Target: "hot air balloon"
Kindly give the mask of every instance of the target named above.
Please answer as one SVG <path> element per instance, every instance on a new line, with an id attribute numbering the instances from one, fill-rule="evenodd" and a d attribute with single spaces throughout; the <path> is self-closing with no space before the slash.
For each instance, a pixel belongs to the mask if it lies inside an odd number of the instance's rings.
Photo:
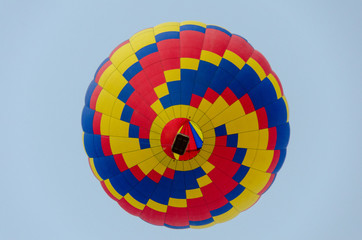
<path id="1" fill-rule="evenodd" d="M 194 21 L 164 23 L 137 33 L 114 49 L 99 67 L 87 90 L 82 115 L 83 140 L 91 169 L 106 193 L 126 211 L 149 223 L 177 229 L 190 228 L 205 228 L 231 219 L 257 202 L 273 182 L 284 161 L 290 133 L 287 102 L 280 81 L 263 55 L 252 47 L 246 39 L 221 27 Z"/>

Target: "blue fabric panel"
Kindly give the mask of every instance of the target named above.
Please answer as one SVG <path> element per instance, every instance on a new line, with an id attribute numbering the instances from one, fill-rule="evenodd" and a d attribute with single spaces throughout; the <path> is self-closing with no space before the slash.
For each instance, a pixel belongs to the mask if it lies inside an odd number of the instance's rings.
<path id="1" fill-rule="evenodd" d="M 181 69 L 181 79 L 180 83 L 181 91 L 181 104 L 185 105 L 189 105 L 191 101 L 192 94 L 195 76 L 196 76 L 196 71 L 192 70 L 185 69 Z"/>
<path id="2" fill-rule="evenodd" d="M 277 139 L 275 149 L 284 149 L 287 147 L 289 140 L 290 132 L 290 128 L 289 123 L 285 123 L 285 124 L 277 126 Z"/>
<path id="3" fill-rule="evenodd" d="M 223 206 L 217 209 L 210 211 L 211 215 L 213 216 L 217 216 L 227 212 L 228 211 L 232 208 L 234 207 L 229 203 L 228 203 Z"/>
<path id="4" fill-rule="evenodd" d="M 146 195 L 139 191 L 134 188 L 128 193 L 134 198 L 134 199 L 141 203 L 146 204 L 147 204 L 147 203 L 149 199 L 150 198 L 146 196 Z"/>
<path id="5" fill-rule="evenodd" d="M 132 115 L 134 111 L 132 108 L 127 105 L 125 105 L 122 112 L 121 116 L 121 120 L 126 122 L 130 122 L 132 117 Z"/>
<path id="6" fill-rule="evenodd" d="M 230 82 L 233 78 L 234 77 L 220 67 L 215 73 L 214 77 L 210 84 L 210 88 L 212 89 L 220 95 L 222 94 L 222 93 L 226 88 L 229 84 Z"/>
<path id="7" fill-rule="evenodd" d="M 136 185 L 134 189 L 135 189 L 139 192 L 143 194 L 147 199 L 148 202 L 148 198 L 149 199 L 156 188 L 157 187 L 157 183 L 150 179 L 150 178 L 146 176 L 139 182 L 140 183 Z"/>
<path id="8" fill-rule="evenodd" d="M 142 48 L 135 53 L 138 59 L 140 60 L 150 54 L 157 52 L 158 50 L 156 43 L 155 43 L 148 45 Z M 126 79 L 128 80 L 127 77 Z M 139 66 L 141 66 L 140 64 Z M 141 69 L 142 71 L 142 68 Z"/>
<path id="9" fill-rule="evenodd" d="M 194 189 L 199 188 L 198 182 L 197 181 L 197 177 L 196 179 L 194 171 L 185 171 L 185 183 L 186 189 Z"/>
<path id="10" fill-rule="evenodd" d="M 209 224 L 213 222 L 214 222 L 213 218 L 208 218 L 210 219 L 206 219 L 201 221 L 189 221 L 190 225 L 197 226 L 199 226 Z"/>
<path id="11" fill-rule="evenodd" d="M 202 33 L 206 33 L 205 32 L 206 29 L 203 27 L 195 25 L 193 25 L 189 24 L 191 25 L 186 25 L 180 26 L 180 31 L 184 31 L 188 30 L 197 31 Z"/>
<path id="12" fill-rule="evenodd" d="M 189 225 L 185 226 L 174 226 L 166 224 L 163 225 L 165 226 L 172 229 L 186 229 L 191 227 Z"/>
<path id="13" fill-rule="evenodd" d="M 250 168 L 243 165 L 241 165 L 237 172 L 235 174 L 232 179 L 235 180 L 235 181 L 240 183 L 246 175 L 248 173 L 249 169 Z"/>
<path id="14" fill-rule="evenodd" d="M 87 92 L 86 90 L 85 102 L 85 106 L 90 107 L 90 101 L 93 93 L 98 84 L 94 81 L 92 81 L 88 87 Z"/>
<path id="15" fill-rule="evenodd" d="M 232 35 L 229 31 L 225 29 L 218 26 L 212 25 L 207 25 L 207 28 L 214 29 L 218 30 L 225 33 L 231 37 Z"/>
<path id="16" fill-rule="evenodd" d="M 123 172 L 122 173 L 122 174 L 126 180 L 130 185 L 131 187 L 132 185 L 132 188 L 139 183 L 139 181 L 133 174 L 130 170 L 131 169 L 128 169 Z"/>
<path id="17" fill-rule="evenodd" d="M 94 144 L 94 134 L 84 133 L 84 146 L 87 154 L 89 158 L 93 158 L 98 157 Z"/>
<path id="18" fill-rule="evenodd" d="M 273 172 L 271 173 L 275 174 L 278 173 L 282 166 L 285 160 L 286 156 L 286 151 L 288 150 L 284 149 L 280 149 L 280 154 L 278 162 Z"/>
<path id="19" fill-rule="evenodd" d="M 135 126 L 137 125 L 130 124 L 129 131 L 129 137 L 132 138 L 139 138 L 139 126 Z"/>
<path id="20" fill-rule="evenodd" d="M 192 170 L 194 174 L 195 178 L 199 178 L 205 175 L 206 175 L 206 174 L 202 168 L 200 167 L 197 168 L 193 170 Z"/>
<path id="21" fill-rule="evenodd" d="M 239 71 L 240 71 L 238 67 L 233 64 L 233 63 L 228 60 L 224 58 L 220 61 L 219 68 L 221 68 L 229 73 L 232 77 L 236 76 Z"/>
<path id="22" fill-rule="evenodd" d="M 208 86 L 203 84 L 201 84 L 198 82 L 197 81 L 194 85 L 193 90 L 192 88 L 193 94 L 197 95 L 201 97 L 205 97 L 204 96 L 208 88 Z"/>
<path id="23" fill-rule="evenodd" d="M 141 71 L 142 71 L 142 67 L 140 63 L 138 62 L 135 63 L 126 70 L 123 74 L 124 78 L 128 81 L 129 81 L 137 74 Z"/>
<path id="24" fill-rule="evenodd" d="M 269 105 L 265 106 L 265 110 L 267 115 L 268 121 L 268 128 L 274 127 L 282 124 L 286 122 L 287 120 L 287 111 L 285 103 L 283 99 L 284 98 L 281 98 Z"/>
<path id="25" fill-rule="evenodd" d="M 249 92 L 248 94 L 253 103 L 254 107 L 256 110 L 261 108 L 277 100 L 277 96 L 273 85 L 269 79 L 264 79 L 264 80 Z"/>
<path id="26" fill-rule="evenodd" d="M 159 34 L 155 36 L 156 42 L 159 42 L 163 40 L 172 39 L 179 39 L 180 37 L 180 33 L 175 31 L 170 31 L 168 32 L 164 32 Z"/>
<path id="27" fill-rule="evenodd" d="M 195 81 L 206 86 L 209 86 L 209 84 L 218 68 L 218 67 L 208 62 L 201 60 L 200 60 Z"/>
<path id="28" fill-rule="evenodd" d="M 104 156 L 106 157 L 93 158 L 94 164 L 97 171 L 97 172 L 102 179 L 108 179 L 112 177 L 121 173 L 116 164 L 113 156 Z"/>
<path id="29" fill-rule="evenodd" d="M 143 149 L 150 148 L 150 143 L 149 139 L 145 139 L 141 138 L 139 140 L 140 145 L 140 149 Z"/>
<path id="30" fill-rule="evenodd" d="M 164 109 L 166 109 L 171 106 L 172 106 L 171 100 L 169 95 L 167 95 L 159 99 Z"/>
<path id="31" fill-rule="evenodd" d="M 237 149 L 234 155 L 233 162 L 240 163 L 238 164 L 242 164 L 243 161 L 247 151 L 247 149 L 243 148 L 237 148 Z"/>
<path id="32" fill-rule="evenodd" d="M 123 196 L 124 196 L 130 191 L 132 187 L 129 183 L 125 178 L 123 174 L 122 173 L 118 175 L 117 175 L 114 177 L 109 179 L 111 184 L 116 191 Z"/>
<path id="33" fill-rule="evenodd" d="M 236 186 L 232 191 L 225 195 L 225 196 L 228 201 L 232 201 L 233 200 L 241 194 L 245 189 L 245 187 L 239 184 L 239 185 Z"/>
<path id="34" fill-rule="evenodd" d="M 238 139 L 238 134 L 234 134 L 230 135 L 227 135 L 227 142 L 226 146 L 229 147 L 237 147 Z"/>
<path id="35" fill-rule="evenodd" d="M 123 88 L 118 96 L 118 100 L 119 98 L 122 102 L 126 103 L 128 99 L 135 90 L 132 86 L 131 84 L 127 83 L 124 88 Z"/>
<path id="36" fill-rule="evenodd" d="M 258 84 L 261 82 L 258 75 L 257 74 L 249 65 L 245 64 L 244 66 L 238 73 L 235 77 L 240 83 L 243 89 L 245 89 L 247 93 L 248 92 Z"/>
<path id="37" fill-rule="evenodd" d="M 238 80 L 232 80 L 229 85 L 228 87 L 229 87 L 231 91 L 235 94 L 235 96 L 239 99 L 247 93 L 245 89 L 244 90 L 241 84 Z"/>
<path id="38" fill-rule="evenodd" d="M 156 188 L 151 197 L 152 200 L 161 204 L 168 205 L 168 202 L 171 194 L 171 190 L 172 180 L 162 176 Z"/>
<path id="39" fill-rule="evenodd" d="M 95 112 L 95 111 L 86 106 L 84 106 L 82 113 L 82 118 L 81 120 L 82 124 L 82 128 L 84 132 L 93 134 L 93 120 Z"/>
<path id="40" fill-rule="evenodd" d="M 214 129 L 215 131 L 216 137 L 219 136 L 223 136 L 227 135 L 226 127 L 224 123 L 223 125 L 219 126 Z"/>

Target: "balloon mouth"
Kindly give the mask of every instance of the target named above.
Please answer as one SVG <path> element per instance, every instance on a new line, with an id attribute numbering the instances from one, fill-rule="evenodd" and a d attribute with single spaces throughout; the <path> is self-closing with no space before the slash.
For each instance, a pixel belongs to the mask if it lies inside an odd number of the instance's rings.
<path id="1" fill-rule="evenodd" d="M 176 118 L 167 123 L 163 129 L 161 135 L 161 144 L 164 151 L 167 155 L 173 159 L 182 161 L 189 160 L 195 157 L 200 151 L 202 147 L 203 143 L 203 134 L 200 128 L 196 123 L 185 118 Z"/>

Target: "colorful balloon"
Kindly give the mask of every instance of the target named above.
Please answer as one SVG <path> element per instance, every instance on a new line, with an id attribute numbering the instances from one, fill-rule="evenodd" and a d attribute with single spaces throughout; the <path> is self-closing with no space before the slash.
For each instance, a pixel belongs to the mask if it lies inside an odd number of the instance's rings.
<path id="1" fill-rule="evenodd" d="M 170 22 L 140 31 L 114 49 L 99 67 L 87 91 L 82 116 L 82 125 L 84 133 L 84 144 L 91 169 L 107 194 L 128 212 L 152 224 L 176 228 L 203 228 L 232 219 L 241 212 L 251 207 L 272 184 L 285 159 L 290 132 L 288 117 L 288 106 L 280 81 L 263 55 L 252 47 L 243 37 L 233 34 L 221 27 L 193 21 L 180 22 Z"/>

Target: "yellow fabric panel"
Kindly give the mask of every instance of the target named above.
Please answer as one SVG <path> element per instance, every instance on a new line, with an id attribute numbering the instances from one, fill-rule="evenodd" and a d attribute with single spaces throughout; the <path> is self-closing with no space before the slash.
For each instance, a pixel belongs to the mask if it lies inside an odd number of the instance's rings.
<path id="1" fill-rule="evenodd" d="M 154 90 L 156 94 L 159 97 L 157 98 L 162 98 L 164 96 L 169 94 L 168 88 L 166 83 L 164 83 L 154 88 Z"/>
<path id="2" fill-rule="evenodd" d="M 250 132 L 238 133 L 238 140 L 237 147 L 240 148 L 252 148 L 257 149 L 259 141 L 259 131 L 254 131 Z"/>
<path id="3" fill-rule="evenodd" d="M 210 130 L 213 130 L 214 129 L 214 125 L 210 122 L 212 121 L 208 121 L 207 124 L 206 124 L 202 126 L 200 126 L 200 128 L 202 132 L 206 132 Z M 212 135 L 215 136 L 215 135 L 216 134 Z"/>
<path id="4" fill-rule="evenodd" d="M 213 151 L 215 142 L 215 137 L 211 138 L 208 136 L 209 132 L 206 132 L 204 136 L 204 140 L 202 150 L 199 154 L 203 153 L 204 151 L 209 154 Z M 213 133 L 214 135 L 212 136 L 215 136 L 215 133 Z M 210 130 L 210 134 L 212 134 L 211 132 Z M 209 157 L 205 158 L 206 159 Z"/>
<path id="5" fill-rule="evenodd" d="M 154 157 L 152 157 L 140 163 L 138 166 L 142 171 L 145 175 L 146 175 L 159 164 L 159 161 Z"/>
<path id="6" fill-rule="evenodd" d="M 198 184 L 200 188 L 201 188 L 211 183 L 213 181 L 206 175 L 203 176 L 197 179 Z"/>
<path id="7" fill-rule="evenodd" d="M 169 168 L 175 170 L 177 165 L 177 162 L 179 162 L 173 159 L 169 159 L 171 160 L 165 161 L 168 162 L 168 165 L 165 165 Z"/>
<path id="8" fill-rule="evenodd" d="M 175 117 L 174 109 L 173 111 L 172 107 L 170 107 L 166 109 L 165 108 L 165 112 L 169 118 L 169 119 L 173 119 L 177 117 Z"/>
<path id="9" fill-rule="evenodd" d="M 170 69 L 172 70 L 168 70 L 164 71 L 164 75 L 166 80 L 166 82 L 178 81 L 182 78 L 181 77 L 180 69 Z"/>
<path id="10" fill-rule="evenodd" d="M 168 205 L 170 206 L 182 208 L 186 208 L 187 207 L 187 203 L 186 199 L 179 199 L 173 198 L 169 198 L 169 202 Z"/>
<path id="11" fill-rule="evenodd" d="M 288 103 L 284 95 L 283 97 L 282 97 L 285 103 L 287 112 L 287 122 L 289 122 L 289 110 Z"/>
<path id="12" fill-rule="evenodd" d="M 224 53 L 224 54 L 223 58 L 227 59 L 229 61 L 234 64 L 238 69 L 239 67 L 239 71 L 245 64 L 245 61 L 243 59 L 233 52 L 229 50 L 226 50 Z"/>
<path id="13" fill-rule="evenodd" d="M 201 167 L 207 175 L 211 170 L 212 170 L 216 167 L 209 162 L 207 160 Z"/>
<path id="14" fill-rule="evenodd" d="M 136 208 L 140 210 L 143 210 L 145 206 L 146 205 L 142 203 L 133 198 L 128 192 L 124 197 L 125 200 L 131 205 Z"/>
<path id="15" fill-rule="evenodd" d="M 99 95 L 97 100 L 95 109 L 96 111 L 107 115 L 110 116 L 112 112 L 113 105 L 116 100 L 116 98 L 106 91 L 104 90 L 102 90 Z"/>
<path id="16" fill-rule="evenodd" d="M 105 185 L 108 190 L 115 198 L 119 200 L 123 198 L 123 196 L 116 191 L 112 185 L 109 179 L 108 179 L 104 181 Z"/>
<path id="17" fill-rule="evenodd" d="M 164 109 L 159 99 L 155 101 L 151 106 L 151 107 L 156 114 L 160 114 Z"/>
<path id="18" fill-rule="evenodd" d="M 117 98 L 119 94 L 124 87 L 128 82 L 121 74 L 119 71 L 114 71 L 110 76 L 108 80 L 105 84 L 103 88 L 116 98 Z"/>
<path id="19" fill-rule="evenodd" d="M 225 101 L 223 97 L 219 96 L 216 100 L 208 110 L 206 113 L 207 116 L 211 119 L 212 119 L 216 116 L 221 113 L 229 107 L 228 103 Z"/>
<path id="20" fill-rule="evenodd" d="M 111 62 L 117 67 L 125 60 L 130 56 L 134 54 L 134 51 L 133 51 L 130 43 L 126 43 L 126 44 L 122 46 L 115 52 L 113 54 L 110 59 Z"/>
<path id="21" fill-rule="evenodd" d="M 273 74 L 270 73 L 267 77 L 268 77 L 268 78 L 271 82 L 272 83 L 276 93 L 277 97 L 278 100 L 281 96 L 282 98 L 282 95 L 280 87 L 276 79 L 273 75 Z"/>
<path id="22" fill-rule="evenodd" d="M 159 164 L 153 169 L 162 176 L 164 173 L 166 169 L 166 165 L 165 167 L 163 164 Z"/>
<path id="23" fill-rule="evenodd" d="M 199 167 L 200 167 L 200 166 L 194 158 L 192 160 L 191 158 L 188 162 L 190 163 L 191 169 L 195 169 Z"/>
<path id="24" fill-rule="evenodd" d="M 134 63 L 138 62 L 138 60 L 135 54 L 134 54 L 130 56 L 121 63 L 117 68 L 119 72 L 123 75 L 125 71 L 129 69 L 129 67 L 131 67 Z"/>
<path id="25" fill-rule="evenodd" d="M 133 151 L 139 150 L 140 148 L 139 144 L 139 140 L 137 139 L 126 138 L 110 136 L 110 144 L 113 155 Z"/>
<path id="26" fill-rule="evenodd" d="M 188 69 L 197 70 L 199 65 L 199 61 L 200 61 L 199 59 L 189 58 L 180 58 L 180 68 L 183 69 Z"/>
<path id="27" fill-rule="evenodd" d="M 248 172 L 241 182 L 240 183 L 241 185 L 255 193 L 257 193 L 259 192 L 265 187 L 269 180 L 271 175 L 270 173 L 266 173 L 252 168 L 250 168 Z"/>
<path id="28" fill-rule="evenodd" d="M 158 25 L 153 28 L 154 29 L 154 33 L 155 35 L 166 32 L 173 31 L 180 31 L 180 27 L 178 22 L 166 22 L 168 23 L 163 23 Z"/>
<path id="29" fill-rule="evenodd" d="M 179 105 L 177 106 L 180 112 L 179 113 L 178 117 L 181 118 L 188 118 L 188 112 L 189 106 L 185 105 Z M 179 130 L 181 130 L 180 128 Z"/>
<path id="30" fill-rule="evenodd" d="M 257 150 L 253 149 L 247 149 L 244 159 L 242 163 L 242 165 L 246 166 L 251 167 L 255 160 Z"/>
<path id="31" fill-rule="evenodd" d="M 263 129 L 259 131 L 259 140 L 258 149 L 264 149 L 266 150 L 268 145 L 269 139 L 269 133 L 268 129 Z"/>
<path id="32" fill-rule="evenodd" d="M 210 118 L 206 115 L 203 115 L 198 121 L 197 123 L 199 126 L 203 126 L 209 123 L 210 122 Z"/>
<path id="33" fill-rule="evenodd" d="M 260 196 L 254 193 L 247 189 L 245 189 L 240 195 L 231 201 L 229 202 L 240 212 L 247 210 L 250 207 L 258 200 Z"/>
<path id="34" fill-rule="evenodd" d="M 252 112 L 240 118 L 233 120 L 232 121 L 225 124 L 226 128 L 228 134 L 232 134 L 245 132 L 258 130 L 259 129 L 258 120 L 256 112 Z"/>
<path id="35" fill-rule="evenodd" d="M 157 210 L 155 211 L 166 213 L 167 211 L 167 207 L 169 206 L 161 204 L 152 200 L 153 199 L 149 199 L 147 203 L 147 206 L 154 210 Z"/>
<path id="36" fill-rule="evenodd" d="M 184 21 L 180 23 L 180 26 L 187 25 L 195 25 L 200 26 L 206 28 L 206 24 L 205 24 L 201 22 L 195 21 Z"/>
<path id="37" fill-rule="evenodd" d="M 128 122 L 124 122 L 124 121 L 113 118 L 110 118 L 109 125 L 109 133 L 113 134 L 112 135 L 112 136 L 125 137 L 127 138 L 129 135 L 129 128 L 130 124 Z"/>
<path id="38" fill-rule="evenodd" d="M 198 165 L 200 166 L 204 164 L 207 160 L 205 159 L 209 159 L 208 158 L 211 154 L 212 153 L 208 153 L 204 151 L 200 151 L 200 153 L 194 158 Z M 207 158 L 203 157 L 204 154 L 205 156 L 206 154 Z"/>
<path id="39" fill-rule="evenodd" d="M 211 223 L 203 225 L 190 225 L 190 228 L 195 229 L 201 229 L 210 227 L 216 224 L 215 222 L 211 222 Z"/>
<path id="40" fill-rule="evenodd" d="M 198 108 L 201 112 L 202 111 L 203 114 L 205 114 L 211 106 L 212 105 L 209 101 L 204 98 L 203 98 Z M 195 122 L 197 122 L 196 119 Z"/>
<path id="41" fill-rule="evenodd" d="M 110 65 L 106 68 L 102 74 L 99 79 L 98 84 L 99 85 L 103 87 L 104 87 L 105 84 L 109 78 L 113 73 L 113 72 L 117 70 L 116 69 L 114 65 L 112 64 Z"/>
<path id="42" fill-rule="evenodd" d="M 162 131 L 162 127 L 166 124 L 165 123 L 162 119 L 157 117 L 153 122 L 151 129 L 154 133 L 159 133 L 159 135 Z M 153 139 L 155 139 L 154 137 Z"/>
<path id="43" fill-rule="evenodd" d="M 222 57 L 217 54 L 216 53 L 204 50 L 202 50 L 201 53 L 200 60 L 202 60 L 210 63 L 216 66 L 220 66 L 219 65 L 221 61 Z"/>
<path id="44" fill-rule="evenodd" d="M 101 117 L 100 126 L 100 134 L 104 136 L 109 136 L 110 134 L 109 129 L 111 117 L 106 115 L 102 115 Z"/>
<path id="45" fill-rule="evenodd" d="M 94 160 L 93 158 L 89 158 L 89 163 L 92 171 L 95 176 L 99 181 L 103 181 L 103 180 L 98 173 L 96 169 L 94 164 Z"/>
<path id="46" fill-rule="evenodd" d="M 239 100 L 230 105 L 225 111 L 214 117 L 216 118 L 211 119 L 212 124 L 215 126 L 219 126 L 225 124 L 225 123 L 233 120 L 245 115 L 245 112 Z"/>
<path id="47" fill-rule="evenodd" d="M 248 65 L 256 72 L 260 79 L 261 80 L 263 80 L 266 76 L 266 75 L 263 69 L 259 64 L 257 61 L 252 58 L 249 58 L 247 62 Z"/>
<path id="48" fill-rule="evenodd" d="M 113 107 L 111 116 L 117 119 L 120 119 L 121 117 L 121 115 L 123 111 L 123 109 L 125 105 L 126 104 L 121 101 L 117 99 L 115 102 Z"/>
<path id="49" fill-rule="evenodd" d="M 151 158 L 153 155 L 151 149 L 147 148 L 148 149 L 143 149 L 135 151 L 130 151 L 123 153 L 123 157 L 125 162 L 129 169 L 130 168 L 139 164 L 147 159 Z M 126 144 L 127 146 L 127 143 Z"/>
<path id="50" fill-rule="evenodd" d="M 153 28 L 147 28 L 149 29 L 145 29 L 133 35 L 129 40 L 134 52 L 136 52 L 142 48 L 156 42 L 153 30 Z"/>
<path id="51" fill-rule="evenodd" d="M 240 212 L 235 209 L 236 208 L 231 208 L 230 210 L 222 214 L 217 216 L 213 216 L 213 218 L 215 221 L 215 223 L 220 223 L 228 221 L 236 217 L 239 213 Z"/>
<path id="52" fill-rule="evenodd" d="M 274 154 L 274 150 L 260 150 L 256 151 L 256 156 L 254 161 L 252 165 L 252 167 L 261 171 L 266 172 L 268 169 L 273 159 Z"/>
<path id="53" fill-rule="evenodd" d="M 182 161 L 176 161 L 176 165 L 175 170 L 180 171 L 184 171 L 184 162 Z"/>
<path id="54" fill-rule="evenodd" d="M 203 196 L 201 190 L 199 188 L 195 188 L 197 189 L 186 190 L 186 198 L 189 199 L 199 198 Z"/>

